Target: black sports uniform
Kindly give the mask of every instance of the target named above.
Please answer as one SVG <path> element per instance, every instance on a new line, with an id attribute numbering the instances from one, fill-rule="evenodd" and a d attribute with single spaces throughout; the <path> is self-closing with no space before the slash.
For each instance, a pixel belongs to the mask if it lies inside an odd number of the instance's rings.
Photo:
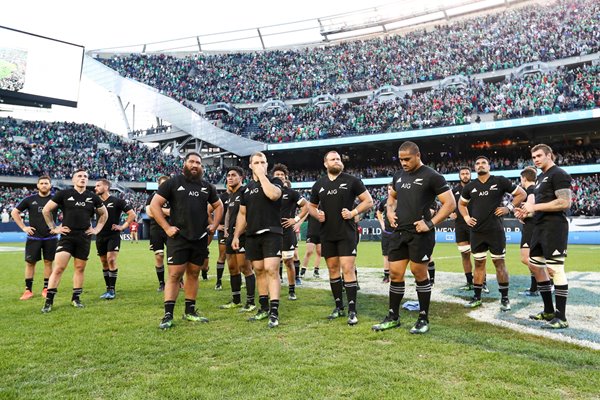
<path id="1" fill-rule="evenodd" d="M 503 218 L 495 215 L 495 210 L 502 205 L 503 198 L 505 193 L 514 194 L 518 189 L 516 185 L 503 176 L 498 176 L 490 175 L 486 182 L 482 182 L 478 179 L 473 180 L 463 188 L 462 192 L 461 199 L 469 203 L 471 207 L 469 215 L 477 221 L 476 225 L 471 228 L 470 240 L 472 252 L 474 254 L 487 252 L 489 250 L 491 254 L 499 256 L 505 254 L 506 240 L 503 224 Z"/>
<path id="2" fill-rule="evenodd" d="M 520 248 L 531 248 L 531 241 L 533 233 L 534 225 L 532 217 L 528 217 L 523 219 L 522 235 L 521 236 Z M 527 199 L 531 194 L 535 194 L 535 188 L 533 184 L 526 189 Z"/>
<path id="3" fill-rule="evenodd" d="M 251 180 L 244 190 L 240 204 L 246 207 L 246 258 L 251 261 L 274 257 L 279 257 L 281 253 L 283 229 L 281 225 L 281 197 L 275 201 L 271 201 L 264 193 L 261 182 L 257 181 Z M 271 183 L 281 189 L 284 188 L 281 180 L 277 178 L 268 178 Z"/>
<path id="4" fill-rule="evenodd" d="M 167 236 L 163 229 L 158 224 L 155 219 L 150 217 L 150 225 L 149 236 L 150 242 L 149 249 L 155 253 L 163 254 L 164 250 L 164 247 L 167 241 Z M 149 206 L 156 192 L 150 195 L 147 200 L 146 206 Z M 161 208 L 169 209 L 169 204 L 168 202 Z M 170 219 L 167 215 L 166 217 L 165 217 L 168 223 Z"/>
<path id="5" fill-rule="evenodd" d="M 459 212 L 458 207 L 459 201 L 462 194 L 463 187 L 461 183 L 452 189 L 455 199 L 457 206 L 456 210 L 455 208 L 456 219 L 454 220 L 455 224 L 455 243 L 470 242 L 470 227 L 466 223 L 461 213 Z M 471 209 L 470 203 L 467 207 L 470 213 Z"/>
<path id="6" fill-rule="evenodd" d="M 312 243 L 316 245 L 321 243 L 320 234 L 320 225 L 321 225 L 319 221 L 313 217 L 309 215 L 308 220 L 307 232 L 306 243 Z"/>
<path id="7" fill-rule="evenodd" d="M 166 199 L 170 205 L 170 224 L 180 229 L 178 233 L 174 238 L 168 237 L 167 242 L 167 263 L 171 265 L 181 265 L 189 262 L 196 265 L 201 266 L 209 254 L 208 249 L 208 205 L 219 201 L 215 186 L 202 179 L 198 181 L 189 181 L 182 175 L 178 175 L 162 183 L 158 190 L 157 194 Z"/>
<path id="8" fill-rule="evenodd" d="M 122 213 L 126 213 L 133 208 L 124 200 L 110 195 L 103 203 L 107 210 L 108 214 L 108 218 L 106 223 L 96 237 L 96 242 L 97 252 L 99 256 L 103 256 L 110 252 L 114 252 L 119 251 L 121 240 L 121 232 L 112 230 L 112 224 L 119 225 L 120 223 Z"/>
<path id="9" fill-rule="evenodd" d="M 281 219 L 294 218 L 299 205 L 298 204 L 301 198 L 300 194 L 296 191 L 287 187 L 282 187 L 281 206 Z M 292 251 L 296 249 L 297 245 L 297 238 L 293 226 L 283 229 L 283 238 L 282 251 Z"/>
<path id="10" fill-rule="evenodd" d="M 356 197 L 365 192 L 366 188 L 361 180 L 342 171 L 334 180 L 330 180 L 328 176 L 321 177 L 313 186 L 310 200 L 312 204 L 319 204 L 319 208 L 325 213 L 325 221 L 321 223 L 320 236 L 322 248 L 322 254 L 325 258 L 341 256 L 357 256 L 357 228 L 353 218 L 349 219 L 344 219 L 341 214 L 343 208 L 352 210 Z"/>
<path id="11" fill-rule="evenodd" d="M 63 212 L 63 218 L 62 225 L 66 227 L 70 228 L 70 232 L 62 235 L 57 245 L 56 252 L 64 251 L 81 260 L 87 260 L 89 256 L 91 237 L 84 232 L 91 226 L 90 220 L 95 215 L 95 210 L 102 207 L 103 203 L 99 196 L 89 190 L 85 190 L 80 194 L 75 188 L 62 190 L 57 192 L 52 199 Z"/>
<path id="12" fill-rule="evenodd" d="M 228 223 L 227 229 L 228 233 L 228 237 L 226 239 L 226 254 L 234 254 L 245 253 L 245 247 L 246 237 L 245 233 L 241 234 L 239 238 L 239 250 L 234 250 L 231 246 L 233 240 L 236 222 L 242 197 L 246 186 L 241 186 L 236 192 L 229 194 L 228 205 L 227 203 Z"/>
<path id="13" fill-rule="evenodd" d="M 396 206 L 397 226 L 390 239 L 388 258 L 390 262 L 408 259 L 416 263 L 426 263 L 430 261 L 435 244 L 435 229 L 425 232 L 417 233 L 414 223 L 421 220 L 429 221 L 432 217 L 430 208 L 436 197 L 450 189 L 443 176 L 428 166 L 423 165 L 415 171 L 408 172 L 401 170 L 394 175 L 392 183 L 396 194 Z"/>
<path id="14" fill-rule="evenodd" d="M 28 234 L 25 249 L 25 262 L 33 264 L 41 260 L 43 251 L 44 260 L 53 261 L 55 257 L 58 236 L 51 233 L 44 219 L 42 212 L 43 208 L 51 198 L 50 195 L 43 197 L 38 194 L 23 199 L 15 208 L 21 212 L 27 211 L 29 216 L 29 226 L 34 228 L 35 232 L 31 237 Z M 53 210 L 53 220 L 56 221 L 57 217 L 57 211 Z"/>
<path id="15" fill-rule="evenodd" d="M 220 194 L 219 193 L 219 197 L 223 204 L 225 210 L 227 210 L 228 205 L 230 196 L 228 192 L 227 191 Z M 224 230 L 217 230 L 217 234 L 218 244 L 221 245 L 226 245 L 226 240 L 224 234 Z M 224 212 L 221 219 L 218 223 L 218 225 L 223 225 L 224 223 L 225 215 L 225 211 Z"/>
<path id="16" fill-rule="evenodd" d="M 394 229 L 390 224 L 389 220 L 387 217 L 387 203 L 388 199 L 387 197 L 379 203 L 378 210 L 381 213 L 384 220 L 384 227 L 381 236 L 381 247 L 383 256 L 388 256 L 389 250 L 389 242 Z"/>
<path id="17" fill-rule="evenodd" d="M 533 219 L 534 226 L 530 250 L 530 257 L 538 257 L 542 256 L 548 259 L 558 256 L 566 256 L 567 252 L 568 228 L 569 228 L 565 210 L 553 212 L 535 212 Z M 571 189 L 571 176 L 558 166 L 554 165 L 545 172 L 539 175 L 537 179 L 534 191 L 536 204 L 547 203 L 556 199 L 555 191 L 562 189 Z"/>

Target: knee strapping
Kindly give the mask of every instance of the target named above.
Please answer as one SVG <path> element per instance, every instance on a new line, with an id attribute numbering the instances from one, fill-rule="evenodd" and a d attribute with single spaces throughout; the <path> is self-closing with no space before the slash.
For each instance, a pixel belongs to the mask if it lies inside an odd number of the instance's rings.
<path id="1" fill-rule="evenodd" d="M 491 253 L 491 256 L 492 260 L 500 260 L 505 258 L 505 254 L 497 254 L 499 255 Z"/>
<path id="2" fill-rule="evenodd" d="M 458 246 L 457 246 L 460 253 L 467 253 L 471 251 L 471 246 L 469 245 L 460 245 Z"/>
<path id="3" fill-rule="evenodd" d="M 483 252 L 479 253 L 474 253 L 472 254 L 474 259 L 478 261 L 485 260 L 487 257 L 487 252 Z"/>
<path id="4" fill-rule="evenodd" d="M 547 259 L 546 262 L 547 267 L 552 270 L 552 277 L 555 285 L 561 286 L 562 285 L 567 285 L 568 283 L 564 268 L 565 257 L 562 256 L 558 257 L 552 257 Z"/>
<path id="5" fill-rule="evenodd" d="M 546 267 L 546 259 L 543 257 L 535 256 L 537 257 L 529 257 L 529 263 L 530 265 L 535 267 L 542 268 Z"/>

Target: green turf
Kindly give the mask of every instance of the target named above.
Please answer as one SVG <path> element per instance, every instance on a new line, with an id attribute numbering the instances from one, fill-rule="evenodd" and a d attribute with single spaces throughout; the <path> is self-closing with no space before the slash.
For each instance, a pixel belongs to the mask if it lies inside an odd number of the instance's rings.
<path id="1" fill-rule="evenodd" d="M 518 333 L 472 320 L 460 305 L 432 304 L 431 333 L 421 337 L 407 333 L 417 315 L 404 313 L 402 328 L 380 333 L 371 332 L 370 326 L 381 318 L 387 303 L 387 298 L 359 293 L 359 325 L 350 329 L 343 320 L 328 322 L 324 318 L 332 309 L 332 300 L 329 292 L 299 288 L 297 302 L 282 300 L 280 328 L 268 330 L 265 322 L 249 323 L 235 310 L 220 311 L 217 307 L 229 300 L 228 278 L 222 292 L 214 292 L 214 258 L 211 263 L 211 281 L 201 283 L 198 307 L 212 322 L 196 326 L 181 320 L 183 297 L 177 303 L 175 327 L 166 333 L 157 328 L 162 312 L 162 297 L 156 291 L 156 279 L 146 241 L 136 245 L 124 242 L 120 258 L 117 300 L 108 302 L 97 298 L 104 290 L 98 259 L 93 255 L 88 266 L 83 300 L 87 308 L 78 310 L 69 306 L 72 266 L 64 275 L 52 314 L 41 315 L 41 268 L 37 271 L 35 285 L 36 298 L 26 302 L 17 301 L 23 286 L 22 252 L 0 253 L 4 284 L 0 288 L 2 322 L 0 370 L 0 399 L 46 398 L 75 399 L 217 399 L 236 398 L 329 399 L 352 398 L 359 399 L 434 398 L 453 399 L 482 398 L 501 399 L 528 398 L 551 399 L 597 399 L 600 385 L 600 358 L 596 351 Z M 456 255 L 455 246 L 438 246 L 436 252 L 441 270 L 459 270 L 459 258 L 441 258 Z M 377 267 L 378 244 L 361 244 L 359 265 Z M 586 247 L 571 246 L 569 259 L 585 258 Z M 581 262 L 582 268 L 594 269 L 594 264 Z M 373 252 L 371 264 L 367 252 Z"/>

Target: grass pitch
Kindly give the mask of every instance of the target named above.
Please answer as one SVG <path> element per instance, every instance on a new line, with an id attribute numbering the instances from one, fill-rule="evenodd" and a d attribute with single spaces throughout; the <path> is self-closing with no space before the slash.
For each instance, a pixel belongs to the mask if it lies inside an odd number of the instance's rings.
<path id="1" fill-rule="evenodd" d="M 214 291 L 214 256 L 211 262 L 210 281 L 201 283 L 197 307 L 211 320 L 209 324 L 195 325 L 177 319 L 182 314 L 183 300 L 181 294 L 176 307 L 176 326 L 168 332 L 157 329 L 162 313 L 162 296 L 157 291 L 152 256 L 145 241 L 137 245 L 124 242 L 119 259 L 118 298 L 112 301 L 99 300 L 104 285 L 99 262 L 92 249 L 82 299 L 87 308 L 74 310 L 70 305 L 72 266 L 64 274 L 52 314 L 41 315 L 41 269 L 39 264 L 34 284 L 35 298 L 24 302 L 17 300 L 23 289 L 23 255 L 21 251 L 0 253 L 4 282 L 0 289 L 0 310 L 4 316 L 0 336 L 0 399 L 40 398 L 151 399 L 222 399 L 227 398 L 330 399 L 351 398 L 362 399 L 431 398 L 454 399 L 483 398 L 597 399 L 600 385 L 600 358 L 597 351 L 518 333 L 472 320 L 459 304 L 436 304 L 432 306 L 431 332 L 423 336 L 409 335 L 408 330 L 416 318 L 414 313 L 403 313 L 401 329 L 376 333 L 369 328 L 380 319 L 387 303 L 386 297 L 359 294 L 359 325 L 350 329 L 343 320 L 329 322 L 324 317 L 333 309 L 330 292 L 299 288 L 296 303 L 282 298 L 280 327 L 270 331 L 264 322 L 250 323 L 236 310 L 220 311 L 217 306 L 230 300 L 227 272 L 223 292 Z M 595 246 L 571 246 L 567 266 L 568 271 L 598 271 Z M 460 272 L 460 259 L 454 244 L 436 246 L 437 269 Z M 362 243 L 359 249 L 358 265 L 380 268 L 379 243 Z M 529 274 L 518 261 L 518 247 L 508 247 L 508 264 L 512 274 Z"/>

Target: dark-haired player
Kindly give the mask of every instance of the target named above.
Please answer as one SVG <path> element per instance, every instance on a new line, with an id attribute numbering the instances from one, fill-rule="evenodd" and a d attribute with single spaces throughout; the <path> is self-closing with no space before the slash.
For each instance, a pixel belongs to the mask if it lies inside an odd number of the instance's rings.
<path id="1" fill-rule="evenodd" d="M 373 325 L 372 330 L 379 331 L 400 327 L 399 312 L 400 304 L 405 292 L 404 276 L 409 262 L 411 271 L 415 278 L 420 310 L 417 321 L 410 331 L 414 334 L 423 334 L 429 331 L 429 309 L 431 294 L 431 287 L 428 271 L 428 265 L 431 260 L 435 244 L 435 225 L 448 217 L 455 207 L 454 197 L 444 177 L 429 167 L 422 163 L 419 147 L 413 142 L 407 141 L 400 146 L 398 154 L 402 170 L 395 174 L 392 181 L 393 187 L 387 200 L 387 217 L 394 231 L 390 240 L 388 256 L 390 266 L 389 313 L 380 324 Z M 436 214 L 432 217 L 430 207 L 436 198 L 443 204 Z"/>
<path id="2" fill-rule="evenodd" d="M 291 184 L 288 179 L 289 173 L 287 167 L 283 164 L 275 164 L 272 171 L 274 177 L 280 179 L 284 184 L 282 189 L 281 204 L 281 224 L 283 228 L 282 255 L 282 259 L 287 271 L 288 285 L 288 299 L 293 300 L 297 299 L 295 289 L 299 276 L 296 275 L 296 269 L 294 263 L 294 257 L 297 246 L 297 238 L 294 229 L 296 224 L 308 213 L 307 202 L 297 191 L 291 188 Z M 301 214 L 295 215 L 298 207 L 302 207 Z"/>
<path id="3" fill-rule="evenodd" d="M 464 306 L 468 308 L 474 308 L 482 305 L 481 294 L 485 277 L 485 271 L 487 252 L 490 252 L 492 261 L 495 267 L 499 290 L 501 295 L 500 310 L 504 312 L 511 310 L 509 296 L 509 275 L 505 263 L 506 241 L 502 217 L 510 212 L 524 201 L 526 197 L 525 191 L 502 176 L 495 176 L 490 174 L 490 164 L 488 158 L 484 156 L 478 156 L 475 161 L 475 170 L 478 177 L 463 188 L 458 208 L 466 223 L 471 229 L 470 241 L 475 263 L 474 290 L 474 297 Z M 512 202 L 506 206 L 502 205 L 505 192 L 513 196 Z"/>
<path id="4" fill-rule="evenodd" d="M 324 155 L 324 166 L 328 174 L 318 180 L 312 187 L 309 208 L 309 213 L 321 223 L 320 235 L 323 257 L 325 257 L 329 272 L 330 284 L 335 303 L 335 308 L 328 318 L 333 320 L 345 315 L 342 294 L 343 286 L 346 291 L 349 311 L 347 323 L 351 326 L 358 324 L 356 308 L 357 294 L 357 283 L 355 271 L 355 260 L 357 253 L 357 227 L 354 219 L 358 214 L 368 211 L 374 204 L 371 196 L 360 179 L 343 172 L 344 165 L 339 154 L 335 151 L 330 151 Z M 357 197 L 360 202 L 357 207 L 353 208 L 354 202 Z M 343 273 L 345 281 L 343 284 L 341 274 Z"/>
<path id="5" fill-rule="evenodd" d="M 107 222 L 96 237 L 96 242 L 97 252 L 101 262 L 106 286 L 106 291 L 99 297 L 103 299 L 112 300 L 117 296 L 115 291 L 118 274 L 117 257 L 119 253 L 121 245 L 121 232 L 125 230 L 136 217 L 136 214 L 130 205 L 124 200 L 110 195 L 111 182 L 106 179 L 101 179 L 96 182 L 95 189 L 95 193 L 102 199 L 103 203 L 107 210 L 108 216 Z M 126 213 L 127 217 L 126 221 L 120 225 L 121 213 Z"/>
<path id="6" fill-rule="evenodd" d="M 25 248 L 25 291 L 19 300 L 27 300 L 33 297 L 33 283 L 36 263 L 42 259 L 43 252 L 44 274 L 43 272 L 44 280 L 42 295 L 45 299 L 47 293 L 48 281 L 52 271 L 52 263 L 55 257 L 58 236 L 50 232 L 42 214 L 42 210 L 49 200 L 52 186 L 50 177 L 45 175 L 38 178 L 37 185 L 38 193 L 25 198 L 11 211 L 11 215 L 16 224 L 28 235 Z M 27 211 L 29 218 L 29 226 L 26 226 L 21 216 L 21 213 Z M 53 214 L 53 220 L 56 221 L 56 211 Z"/>
<path id="7" fill-rule="evenodd" d="M 232 301 L 219 307 L 222 309 L 229 309 L 241 307 L 241 298 L 242 274 L 244 275 L 246 286 L 246 302 L 239 312 L 251 312 L 256 310 L 255 299 L 256 278 L 253 271 L 250 261 L 246 260 L 245 247 L 246 237 L 243 232 L 239 237 L 239 249 L 233 249 L 231 245 L 234 237 L 236 221 L 245 188 L 242 184 L 244 173 L 241 168 L 235 166 L 228 169 L 226 175 L 227 186 L 229 193 L 229 198 L 225 218 L 225 235 L 226 243 L 227 263 L 230 275 L 230 281 L 232 296 Z"/>
<path id="8" fill-rule="evenodd" d="M 517 218 L 533 213 L 534 225 L 530 249 L 530 264 L 533 268 L 544 305 L 544 310 L 536 315 L 530 315 L 531 319 L 549 322 L 541 327 L 548 329 L 563 329 L 569 327 L 566 316 L 566 307 L 568 295 L 568 283 L 564 268 L 565 260 L 567 253 L 568 231 L 569 226 L 566 217 L 566 211 L 570 209 L 572 199 L 570 175 L 554 164 L 554 155 L 552 150 L 548 145 L 538 144 L 531 149 L 533 164 L 543 172 L 537 177 L 535 188 L 535 203 L 526 202 L 517 213 Z M 555 294 L 555 306 L 552 299 L 550 278 L 554 280 Z"/>
<path id="9" fill-rule="evenodd" d="M 170 329 L 173 323 L 174 309 L 179 289 L 179 283 L 185 272 L 186 280 L 184 288 L 185 298 L 185 308 L 183 319 L 192 322 L 208 322 L 207 318 L 198 315 L 196 308 L 196 300 L 198 289 L 198 278 L 204 261 L 208 256 L 208 236 L 214 234 L 218 223 L 208 224 L 208 204 L 214 209 L 214 221 L 219 221 L 223 212 L 223 206 L 217 194 L 215 186 L 202 179 L 203 171 L 201 156 L 195 152 L 189 152 L 184 159 L 183 173 L 168 180 L 162 184 L 151 202 L 150 207 L 156 221 L 162 228 L 168 236 L 167 245 L 167 263 L 169 272 L 164 291 L 164 316 L 159 326 L 162 329 Z M 170 207 L 170 221 L 167 221 L 161 209 L 168 200 Z"/>
<path id="10" fill-rule="evenodd" d="M 45 221 L 52 234 L 60 234 L 61 236 L 56 248 L 56 255 L 52 273 L 49 279 L 47 295 L 42 312 L 47 313 L 51 311 L 59 283 L 71 257 L 74 257 L 73 291 L 71 301 L 72 305 L 77 308 L 83 308 L 80 298 L 83 291 L 84 273 L 90 250 L 91 236 L 98 234 L 107 221 L 108 213 L 99 196 L 86 189 L 88 181 L 88 175 L 85 169 L 77 169 L 72 176 L 73 188 L 58 191 L 44 207 L 42 211 Z M 52 212 L 58 208 L 62 209 L 63 215 L 62 225 L 56 226 Z M 91 220 L 95 213 L 99 216 L 96 228 L 92 227 Z"/>
<path id="11" fill-rule="evenodd" d="M 164 250 L 167 240 L 167 236 L 165 232 L 157 223 L 150 207 L 151 202 L 156 193 L 156 191 L 148 197 L 145 210 L 150 219 L 149 228 L 149 250 L 154 253 L 155 263 L 155 270 L 159 284 L 157 291 L 161 292 L 164 291 L 165 286 L 164 271 Z M 165 203 L 161 209 L 162 214 L 169 220 L 170 210 L 168 203 Z M 158 178 L 158 185 L 159 187 L 170 178 L 169 177 L 164 175 Z"/>

